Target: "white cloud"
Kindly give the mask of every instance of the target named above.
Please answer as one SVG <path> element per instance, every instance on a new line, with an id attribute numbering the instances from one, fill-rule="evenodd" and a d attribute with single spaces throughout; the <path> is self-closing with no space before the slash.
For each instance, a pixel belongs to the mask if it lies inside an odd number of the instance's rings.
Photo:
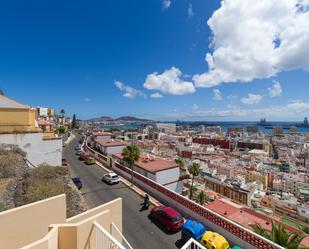
<path id="1" fill-rule="evenodd" d="M 269 89 L 268 87 L 269 96 L 273 98 L 274 97 L 280 96 L 282 92 L 282 90 L 280 82 L 274 80 L 273 83 L 273 84 Z"/>
<path id="2" fill-rule="evenodd" d="M 188 9 L 188 18 L 192 18 L 194 15 L 193 9 L 193 5 L 191 4 L 189 4 Z"/>
<path id="3" fill-rule="evenodd" d="M 257 104 L 262 100 L 262 96 L 258 94 L 253 94 L 249 93 L 247 97 L 244 97 L 241 99 L 242 103 L 249 105 Z"/>
<path id="4" fill-rule="evenodd" d="M 126 85 L 119 81 L 115 81 L 114 83 L 117 88 L 121 91 L 123 92 L 123 96 L 129 98 L 133 99 L 134 98 L 138 96 L 146 97 L 145 93 L 144 93 L 141 91 L 133 88 L 127 85 Z"/>
<path id="5" fill-rule="evenodd" d="M 199 106 L 196 104 L 195 103 L 192 107 L 192 111 L 195 112 L 199 109 Z"/>
<path id="6" fill-rule="evenodd" d="M 86 97 L 84 99 L 85 102 L 90 102 L 92 100 L 90 98 Z"/>
<path id="7" fill-rule="evenodd" d="M 152 98 L 161 98 L 164 96 L 162 94 L 158 93 L 154 93 L 149 96 Z"/>
<path id="8" fill-rule="evenodd" d="M 143 86 L 147 89 L 150 90 L 157 90 L 163 93 L 175 95 L 182 95 L 191 93 L 195 92 L 195 88 L 192 82 L 188 82 L 181 79 L 182 74 L 181 71 L 177 68 L 173 67 L 170 69 L 165 71 L 161 74 L 158 74 L 157 72 L 147 75 Z"/>
<path id="9" fill-rule="evenodd" d="M 225 0 L 221 2 L 221 7 L 213 13 L 212 17 L 208 20 L 208 24 L 213 33 L 213 37 L 210 46 L 214 49 L 213 53 L 207 53 L 205 58 L 209 67 L 209 71 L 205 73 L 196 75 L 193 77 L 196 87 L 213 87 L 225 82 L 248 82 L 258 78 L 267 78 L 273 76 L 282 71 L 297 69 L 309 70 L 309 0 L 261 0 L 257 1 L 247 0 Z"/>
<path id="10" fill-rule="evenodd" d="M 220 90 L 218 89 L 213 89 L 213 100 L 219 101 L 222 100 L 222 94 Z"/>
<path id="11" fill-rule="evenodd" d="M 293 110 L 298 113 L 302 113 L 309 110 L 309 103 L 305 102 L 301 100 L 295 100 L 297 101 L 293 101 L 289 103 L 288 102 L 287 108 L 291 109 L 292 110 Z"/>
<path id="12" fill-rule="evenodd" d="M 238 96 L 236 95 L 228 95 L 227 98 L 229 100 L 237 100 L 238 98 Z"/>
<path id="13" fill-rule="evenodd" d="M 305 102 L 301 100 L 299 100 L 287 104 L 282 106 L 270 106 L 262 108 L 244 108 L 239 106 L 233 105 L 228 105 L 224 108 L 210 108 L 205 110 L 199 109 L 194 112 L 189 112 L 181 111 L 170 113 L 165 114 L 167 118 L 172 119 L 180 119 L 195 120 L 193 119 L 204 120 L 206 116 L 207 118 L 215 120 L 221 119 L 229 120 L 233 119 L 234 120 L 259 120 L 262 116 L 273 120 L 286 119 L 294 120 L 296 119 L 303 120 L 304 116 L 309 115 L 309 102 Z"/>
<path id="14" fill-rule="evenodd" d="M 171 0 L 162 0 L 162 9 L 164 9 L 164 10 L 169 8 L 171 5 Z"/>

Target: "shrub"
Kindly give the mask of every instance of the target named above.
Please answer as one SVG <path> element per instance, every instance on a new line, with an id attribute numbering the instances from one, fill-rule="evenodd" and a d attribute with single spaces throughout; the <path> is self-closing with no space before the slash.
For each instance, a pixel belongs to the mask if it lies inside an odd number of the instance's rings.
<path id="1" fill-rule="evenodd" d="M 25 191 L 25 197 L 24 195 L 25 204 L 34 202 L 48 198 L 54 196 L 64 193 L 64 187 L 61 181 L 59 180 L 45 180 L 39 179 L 41 180 L 36 180 L 28 182 L 28 185 Z"/>

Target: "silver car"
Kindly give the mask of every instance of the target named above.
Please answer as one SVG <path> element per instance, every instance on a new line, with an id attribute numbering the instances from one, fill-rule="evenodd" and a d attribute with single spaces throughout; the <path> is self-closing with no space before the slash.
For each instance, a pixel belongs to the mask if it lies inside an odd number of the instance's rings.
<path id="1" fill-rule="evenodd" d="M 110 184 L 115 184 L 119 183 L 119 176 L 115 173 L 108 173 L 104 175 L 102 179 L 102 181 L 107 183 Z"/>

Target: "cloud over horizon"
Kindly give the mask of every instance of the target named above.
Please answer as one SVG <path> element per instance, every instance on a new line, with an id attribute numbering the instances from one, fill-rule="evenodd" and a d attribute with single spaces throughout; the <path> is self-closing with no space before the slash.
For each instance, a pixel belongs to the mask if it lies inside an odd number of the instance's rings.
<path id="1" fill-rule="evenodd" d="M 309 1 L 299 0 L 261 0 L 252 2 L 251 0 L 226 0 L 221 2 L 221 7 L 213 13 L 208 23 L 213 35 L 210 46 L 214 49 L 212 53 L 207 53 L 205 59 L 209 67 L 209 71 L 201 74 L 196 74 L 193 78 L 196 87 L 205 87 L 207 88 L 217 86 L 223 83 L 236 82 L 249 82 L 256 79 L 268 78 L 275 75 L 280 72 L 298 69 L 308 70 L 309 68 Z"/>

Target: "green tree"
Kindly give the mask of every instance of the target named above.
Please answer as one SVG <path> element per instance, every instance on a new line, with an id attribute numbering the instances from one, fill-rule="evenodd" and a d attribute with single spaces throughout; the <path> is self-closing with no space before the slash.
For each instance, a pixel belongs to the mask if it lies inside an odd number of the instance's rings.
<path id="1" fill-rule="evenodd" d="M 72 125 L 71 125 L 73 129 L 77 128 L 76 114 L 73 114 L 72 123 Z"/>
<path id="2" fill-rule="evenodd" d="M 178 158 L 177 159 L 176 157 L 175 162 L 179 167 L 181 170 L 184 170 L 184 161 L 182 159 Z"/>
<path id="3" fill-rule="evenodd" d="M 269 230 L 262 228 L 260 224 L 257 223 L 251 226 L 255 233 L 256 233 L 264 237 L 285 248 L 290 249 L 299 249 L 306 248 L 301 246 L 301 241 L 307 236 L 303 233 L 299 233 L 291 232 L 286 231 L 285 227 L 283 223 L 279 223 L 278 226 L 272 219 L 272 226 L 271 230 Z"/>
<path id="4" fill-rule="evenodd" d="M 65 110 L 63 109 L 62 108 L 60 112 L 62 116 L 63 118 L 65 114 Z"/>
<path id="5" fill-rule="evenodd" d="M 198 194 L 197 199 L 198 203 L 203 206 L 204 206 L 204 205 L 207 201 L 207 197 L 204 191 L 202 191 Z"/>
<path id="6" fill-rule="evenodd" d="M 135 145 L 131 144 L 131 145 L 126 146 L 122 151 L 123 160 L 127 163 L 129 164 L 131 171 L 131 185 L 133 185 L 133 166 L 135 162 L 139 160 L 141 153 L 140 148 Z"/>
<path id="7" fill-rule="evenodd" d="M 190 173 L 192 177 L 191 179 L 191 183 L 189 199 L 192 199 L 193 193 L 193 189 L 195 178 L 199 176 L 200 174 L 200 164 L 196 163 L 193 163 L 193 164 L 189 166 L 189 173 Z"/>

